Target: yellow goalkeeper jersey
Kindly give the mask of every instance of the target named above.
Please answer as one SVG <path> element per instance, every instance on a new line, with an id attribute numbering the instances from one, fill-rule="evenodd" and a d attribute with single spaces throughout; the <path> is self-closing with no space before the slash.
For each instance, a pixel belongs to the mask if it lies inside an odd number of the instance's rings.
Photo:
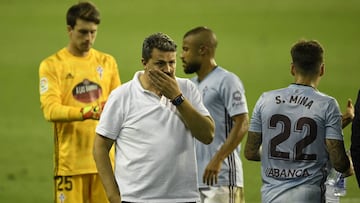
<path id="1" fill-rule="evenodd" d="M 85 106 L 94 105 L 98 105 L 106 101 L 111 91 L 121 84 L 117 64 L 115 60 L 112 56 L 93 49 L 91 49 L 86 57 L 77 57 L 72 54 L 65 47 L 53 55 L 47 58 L 41 62 L 39 70 L 40 88 L 39 86 L 41 106 L 45 119 L 54 123 L 54 167 L 55 175 L 61 175 L 61 176 L 93 173 L 97 173 L 96 165 L 93 159 L 92 152 L 95 135 L 95 128 L 98 121 L 89 119 L 82 121 L 81 108 Z"/>

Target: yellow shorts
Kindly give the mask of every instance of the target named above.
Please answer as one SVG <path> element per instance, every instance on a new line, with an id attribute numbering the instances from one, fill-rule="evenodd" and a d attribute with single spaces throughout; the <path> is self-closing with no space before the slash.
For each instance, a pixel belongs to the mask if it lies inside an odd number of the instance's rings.
<path id="1" fill-rule="evenodd" d="M 200 191 L 201 203 L 245 203 L 244 192 L 242 187 L 226 186 L 220 186 L 220 187 L 200 188 Z"/>
<path id="2" fill-rule="evenodd" d="M 54 202 L 57 203 L 108 203 L 107 197 L 104 189 L 102 183 L 98 174 L 83 174 L 85 175 L 65 176 L 55 176 L 54 179 L 55 198 Z"/>

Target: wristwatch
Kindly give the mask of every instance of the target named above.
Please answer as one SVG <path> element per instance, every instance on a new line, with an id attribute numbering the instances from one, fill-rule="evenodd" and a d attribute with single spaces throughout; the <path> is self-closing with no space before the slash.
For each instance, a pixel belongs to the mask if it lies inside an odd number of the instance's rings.
<path id="1" fill-rule="evenodd" d="M 173 105 L 177 106 L 181 104 L 185 99 L 183 95 L 181 94 L 176 97 L 171 101 Z"/>

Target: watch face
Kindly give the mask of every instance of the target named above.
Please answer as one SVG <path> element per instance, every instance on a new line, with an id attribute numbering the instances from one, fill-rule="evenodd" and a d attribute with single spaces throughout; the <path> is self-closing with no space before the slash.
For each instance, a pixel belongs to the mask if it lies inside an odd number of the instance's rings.
<path id="1" fill-rule="evenodd" d="M 184 100 L 184 99 L 183 95 L 180 95 L 177 97 L 172 101 L 173 105 L 175 105 L 176 106 L 181 104 Z"/>

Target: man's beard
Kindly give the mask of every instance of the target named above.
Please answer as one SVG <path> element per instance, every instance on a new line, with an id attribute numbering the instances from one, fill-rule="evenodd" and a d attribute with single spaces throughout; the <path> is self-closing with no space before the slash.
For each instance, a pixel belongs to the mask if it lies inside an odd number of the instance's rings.
<path id="1" fill-rule="evenodd" d="M 199 69 L 200 71 L 201 64 L 199 63 L 188 63 L 184 68 L 184 72 L 187 74 L 191 74 L 197 72 Z"/>

